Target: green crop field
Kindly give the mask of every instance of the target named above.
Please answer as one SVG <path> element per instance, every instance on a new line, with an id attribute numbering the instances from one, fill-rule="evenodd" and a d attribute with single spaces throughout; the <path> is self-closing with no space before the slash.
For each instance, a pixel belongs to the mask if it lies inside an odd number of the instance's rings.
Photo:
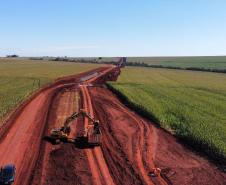
<path id="1" fill-rule="evenodd" d="M 226 69 L 226 56 L 210 56 L 208 57 L 139 57 L 141 58 L 137 57 L 128 58 L 128 61 L 131 62 L 143 62 L 152 65 L 158 65 L 174 67 L 179 67 L 183 68 L 190 67 L 204 68 L 215 69 Z"/>
<path id="2" fill-rule="evenodd" d="M 144 57 L 138 58 L 140 57 L 128 58 L 129 63 L 130 62 L 142 62 L 146 63 L 150 65 L 159 65 L 165 67 L 172 67 L 187 68 L 191 68 L 191 67 L 195 68 L 214 69 L 226 69 L 226 56 L 212 56 L 208 57 Z"/>
<path id="3" fill-rule="evenodd" d="M 191 145 L 204 152 L 216 159 L 222 159 L 226 162 L 226 79 L 226 75 L 224 74 L 204 72 L 200 72 L 181 70 L 144 68 L 132 67 L 128 67 L 123 70 L 118 82 L 113 82 L 109 83 L 112 90 L 119 94 L 119 96 L 128 102 L 131 107 L 137 110 L 142 114 L 145 115 L 154 120 L 164 128 L 178 136 Z"/>
<path id="4" fill-rule="evenodd" d="M 41 86 L 50 82 L 59 77 L 78 73 L 86 71 L 92 69 L 96 67 L 100 67 L 100 65 L 88 64 L 82 64 L 59 62 L 34 61 L 24 60 L 25 61 L 19 60 L 1 59 L 0 62 L 0 119 L 2 119 L 6 113 L 8 113 L 10 110 L 27 97 L 35 90 L 39 88 L 39 84 Z"/>
<path id="5" fill-rule="evenodd" d="M 127 65 L 131 66 L 132 65 L 139 66 L 143 65 L 144 67 L 144 64 L 151 67 L 171 68 L 190 69 L 208 71 L 222 72 L 226 73 L 226 56 L 205 56 L 201 57 L 127 57 Z M 98 58 L 93 57 L 75 58 L 69 58 L 71 57 L 65 59 L 70 60 L 74 60 L 86 62 L 117 62 L 119 59 L 119 57 L 96 57 Z M 47 57 L 43 59 L 49 60 L 52 59 Z M 27 60 L 29 58 L 23 58 Z M 62 58 L 62 60 L 64 59 L 66 58 Z"/>
<path id="6" fill-rule="evenodd" d="M 185 69 L 189 68 L 193 68 L 201 70 L 204 69 L 217 70 L 222 71 L 222 70 L 226 71 L 226 56 L 204 56 L 202 57 L 128 57 L 127 60 L 130 63 L 144 63 L 149 65 L 150 66 L 158 66 L 162 67 L 169 68 L 175 67 Z M 118 61 L 118 58 L 102 58 L 101 61 Z"/>

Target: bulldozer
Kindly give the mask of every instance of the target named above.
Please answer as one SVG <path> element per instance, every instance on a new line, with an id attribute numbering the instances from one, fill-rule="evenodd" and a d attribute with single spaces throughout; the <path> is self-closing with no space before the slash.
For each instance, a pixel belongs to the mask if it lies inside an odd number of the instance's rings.
<path id="1" fill-rule="evenodd" d="M 79 143 L 88 146 L 100 146 L 101 144 L 101 133 L 99 125 L 99 120 L 96 120 L 90 116 L 91 115 L 84 110 L 82 109 L 81 108 L 79 112 L 75 112 L 70 116 L 66 119 L 62 127 L 52 129 L 50 133 L 49 140 L 51 140 L 52 143 L 56 144 L 60 144 L 61 142 L 74 143 Z M 89 124 L 87 128 L 85 128 L 84 132 L 74 139 L 69 137 L 71 130 L 70 125 L 72 122 L 72 121 L 76 119 L 80 115 L 81 115 L 88 118 L 89 122 Z"/>

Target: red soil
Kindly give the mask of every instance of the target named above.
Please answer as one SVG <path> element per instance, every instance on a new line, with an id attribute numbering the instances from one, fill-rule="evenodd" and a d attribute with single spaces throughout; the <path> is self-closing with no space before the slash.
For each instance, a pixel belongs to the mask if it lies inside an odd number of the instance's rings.
<path id="1" fill-rule="evenodd" d="M 111 176 L 107 165 L 106 164 L 102 151 L 100 147 L 96 147 L 92 149 L 87 149 L 85 150 L 89 164 L 92 175 L 94 184 L 101 184 L 110 185 L 114 185 L 114 182 Z M 92 108 L 91 99 L 88 90 L 86 86 L 83 86 L 81 87 L 83 99 L 83 108 L 87 111 L 85 112 L 89 112 L 92 117 L 94 117 L 94 113 Z M 88 126 L 88 120 L 89 119 L 85 118 L 84 123 L 84 128 L 87 128 Z"/>
<path id="2" fill-rule="evenodd" d="M 86 157 L 84 150 L 79 149 L 75 147 L 71 144 L 62 144 L 58 146 L 54 146 L 50 143 L 43 141 L 42 143 L 40 155 L 38 162 L 36 166 L 34 175 L 31 184 L 36 185 L 64 185 L 81 184 L 85 185 L 87 184 L 91 184 L 92 181 L 91 176 L 92 175 L 89 169 Z M 51 129 L 55 127 L 60 127 L 64 121 L 67 116 L 71 115 L 73 111 L 77 111 L 74 107 L 72 102 L 74 102 L 75 94 L 75 89 L 71 92 L 69 88 L 69 92 L 63 92 L 59 93 L 54 100 L 53 104 L 51 107 L 50 113 L 48 121 L 48 127 L 45 132 L 45 135 L 48 135 Z M 77 124 L 74 120 L 72 129 Z M 73 135 L 75 135 L 77 131 L 74 128 Z"/>
<path id="3" fill-rule="evenodd" d="M 121 71 L 111 66 L 93 70 L 89 72 L 78 75 L 60 79 L 51 85 L 47 86 L 40 91 L 36 93 L 17 110 L 0 130 L 0 166 L 9 163 L 14 163 L 17 169 L 15 185 L 20 185 L 44 185 L 101 184 L 105 185 L 122 184 L 130 185 L 135 184 L 210 184 L 226 184 L 226 175 L 219 171 L 213 164 L 191 152 L 182 145 L 178 143 L 174 137 L 157 128 L 150 122 L 142 118 L 127 108 L 108 90 L 102 87 L 86 87 L 86 84 L 101 84 L 110 79 L 115 80 Z M 103 143 L 101 147 L 89 148 L 84 148 L 71 144 L 52 145 L 42 139 L 42 135 L 47 135 L 52 127 L 58 127 L 62 124 L 66 117 L 76 110 L 74 104 L 75 96 L 80 93 L 80 100 L 79 105 L 91 114 L 101 121 L 101 126 Z M 88 124 L 88 119 L 79 119 L 71 125 L 72 131 L 71 137 L 75 137 L 81 133 Z M 148 174 L 153 167 L 159 167 L 163 169 L 163 175 L 160 177 L 150 177 Z M 95 76 L 79 85 L 80 78 L 91 74 L 97 72 L 98 76 Z"/>
<path id="4" fill-rule="evenodd" d="M 36 163 L 40 148 L 42 138 L 51 104 L 55 95 L 61 90 L 67 88 L 75 86 L 75 84 L 79 82 L 80 78 L 81 77 L 94 72 L 101 72 L 109 68 L 103 67 L 88 72 L 73 76 L 69 78 L 63 78 L 35 93 L 32 97 L 23 103 L 22 104 L 7 121 L 6 123 L 1 126 L 0 131 L 0 166 L 10 163 L 15 164 L 16 168 L 16 176 L 15 185 L 24 185 L 28 184 L 31 174 Z"/>
<path id="5" fill-rule="evenodd" d="M 195 154 L 177 141 L 173 136 L 156 127 L 153 123 L 142 118 L 124 106 L 110 91 L 105 88 L 97 87 L 90 87 L 90 93 L 92 97 L 93 104 L 97 117 L 101 120 L 104 138 L 103 152 L 111 173 L 117 184 L 144 184 L 148 184 L 148 179 L 147 174 L 154 166 L 162 168 L 163 178 L 169 184 L 182 185 L 218 185 L 216 184 L 222 185 L 226 184 L 226 174 L 222 172 L 213 164 L 207 160 Z M 155 184 L 160 179 L 150 178 Z"/>

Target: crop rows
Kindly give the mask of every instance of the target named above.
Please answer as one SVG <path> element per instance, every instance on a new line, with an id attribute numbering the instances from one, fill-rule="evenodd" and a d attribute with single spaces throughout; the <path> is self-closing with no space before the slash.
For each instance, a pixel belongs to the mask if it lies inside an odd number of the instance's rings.
<path id="1" fill-rule="evenodd" d="M 26 98 L 33 92 L 45 84 L 49 83 L 55 79 L 63 76 L 70 75 L 89 70 L 99 66 L 92 64 L 80 64 L 60 62 L 33 61 L 26 60 L 26 61 L 17 60 L 1 59 L 0 62 L 0 120 L 10 111 L 17 105 L 23 101 Z"/>
<path id="2" fill-rule="evenodd" d="M 196 72 L 160 69 L 134 68 L 128 68 L 123 71 L 118 83 L 109 83 L 110 88 L 114 91 L 132 107 L 145 116 L 150 118 L 159 124 L 164 128 L 181 138 L 189 144 L 206 153 L 210 156 L 222 162 L 222 160 L 226 161 L 226 103 L 226 75 L 222 74 Z"/>

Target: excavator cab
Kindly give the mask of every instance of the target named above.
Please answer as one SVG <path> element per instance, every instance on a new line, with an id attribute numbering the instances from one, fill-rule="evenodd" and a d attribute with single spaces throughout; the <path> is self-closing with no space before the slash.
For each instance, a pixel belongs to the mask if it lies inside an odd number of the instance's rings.
<path id="1" fill-rule="evenodd" d="M 100 146 L 101 144 L 101 132 L 99 126 L 99 121 L 98 123 L 97 121 L 95 126 L 95 122 L 93 126 L 88 129 L 88 134 L 87 136 L 89 145 L 94 146 Z"/>
<path id="2" fill-rule="evenodd" d="M 84 146 L 90 147 L 101 146 L 102 137 L 100 129 L 99 122 L 98 120 L 93 120 L 93 124 L 89 124 L 87 128 L 85 128 L 84 133 L 78 136 L 76 139 L 77 144 Z"/>

